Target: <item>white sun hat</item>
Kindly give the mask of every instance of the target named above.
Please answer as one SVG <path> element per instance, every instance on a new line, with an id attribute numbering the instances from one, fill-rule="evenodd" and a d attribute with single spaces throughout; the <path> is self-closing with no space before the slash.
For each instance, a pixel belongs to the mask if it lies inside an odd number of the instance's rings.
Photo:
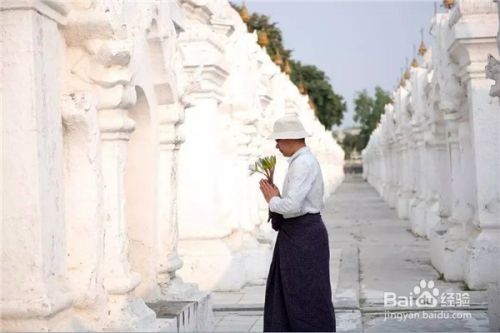
<path id="1" fill-rule="evenodd" d="M 292 115 L 285 115 L 275 121 L 273 128 L 273 132 L 268 139 L 299 139 L 312 136 L 311 134 L 305 131 L 304 127 L 300 121 L 296 116 Z"/>

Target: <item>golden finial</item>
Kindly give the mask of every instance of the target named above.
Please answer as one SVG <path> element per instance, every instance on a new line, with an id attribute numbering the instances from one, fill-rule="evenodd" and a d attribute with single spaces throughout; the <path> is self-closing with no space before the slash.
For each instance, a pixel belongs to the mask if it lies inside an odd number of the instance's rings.
<path id="1" fill-rule="evenodd" d="M 443 5 L 445 8 L 450 9 L 455 5 L 455 1 L 453 0 L 443 0 Z"/>
<path id="2" fill-rule="evenodd" d="M 248 11 L 244 2 L 243 1 L 242 6 L 239 12 L 240 16 L 242 19 L 244 23 L 248 23 L 250 20 L 250 16 Z"/>
<path id="3" fill-rule="evenodd" d="M 411 74 L 408 68 L 409 68 L 408 63 L 408 58 L 406 58 L 405 63 L 405 67 L 406 69 L 403 75 L 404 79 L 409 80 L 411 78 Z"/>
<path id="4" fill-rule="evenodd" d="M 283 63 L 283 61 L 281 55 L 278 48 L 277 50 L 276 48 L 276 53 L 275 53 L 273 61 L 274 61 L 274 62 L 277 66 L 281 66 Z"/>
<path id="5" fill-rule="evenodd" d="M 285 60 L 285 62 L 283 70 L 287 75 L 290 75 L 292 73 L 292 69 L 290 65 L 288 60 Z"/>
<path id="6" fill-rule="evenodd" d="M 421 42 L 419 47 L 418 52 L 420 56 L 424 56 L 427 51 L 427 48 L 424 42 L 423 33 L 423 27 L 421 30 Z"/>
<path id="7" fill-rule="evenodd" d="M 267 34 L 265 30 L 262 30 L 258 32 L 258 43 L 261 47 L 265 47 L 269 44 L 269 40 Z"/>
<path id="8" fill-rule="evenodd" d="M 406 84 L 405 81 L 404 77 L 401 77 L 399 84 L 400 87 L 405 87 Z"/>
<path id="9" fill-rule="evenodd" d="M 411 77 L 410 71 L 407 69 L 404 73 L 404 78 L 405 80 L 409 80 Z"/>
<path id="10" fill-rule="evenodd" d="M 413 54 L 414 56 L 411 63 L 411 67 L 414 68 L 418 67 L 418 62 L 415 55 L 416 55 L 416 47 L 414 43 L 413 45 Z"/>

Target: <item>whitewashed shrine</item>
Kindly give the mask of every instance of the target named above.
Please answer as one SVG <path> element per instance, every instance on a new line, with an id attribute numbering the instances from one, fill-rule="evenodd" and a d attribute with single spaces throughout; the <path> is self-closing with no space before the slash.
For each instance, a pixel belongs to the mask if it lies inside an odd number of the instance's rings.
<path id="1" fill-rule="evenodd" d="M 389 104 L 363 155 L 365 177 L 398 212 L 399 217 L 408 219 L 413 233 L 431 239 L 431 264 L 450 281 L 464 281 L 470 289 L 488 289 L 492 283 L 500 282 L 500 111 L 498 84 L 500 69 L 497 59 L 500 46 L 497 5 L 493 1 L 477 0 L 458 0 L 448 13 L 437 14 L 432 21 L 431 33 L 433 40 L 432 49 L 421 48 L 420 64 L 415 64 L 404 77 L 399 88 L 393 94 L 393 104 Z"/>
<path id="2" fill-rule="evenodd" d="M 1 67 L 3 172 L 1 321 L 3 330 L 168 330 L 211 330 L 212 313 L 209 292 L 213 290 L 237 290 L 249 283 L 263 283 L 267 273 L 274 234 L 266 222 L 267 207 L 258 190 L 258 177 L 248 177 L 248 165 L 258 157 L 279 153 L 267 136 L 275 119 L 286 113 L 297 113 L 313 136 L 308 142 L 322 164 L 328 196 L 342 180 L 343 153 L 329 132 L 323 129 L 303 95 L 257 43 L 256 33 L 248 33 L 244 24 L 226 0 L 142 1 L 98 1 L 6 0 L 1 2 Z M 161 318 L 151 308 L 179 306 L 181 322 Z M 281 158 L 276 182 L 280 185 L 287 163 Z"/>

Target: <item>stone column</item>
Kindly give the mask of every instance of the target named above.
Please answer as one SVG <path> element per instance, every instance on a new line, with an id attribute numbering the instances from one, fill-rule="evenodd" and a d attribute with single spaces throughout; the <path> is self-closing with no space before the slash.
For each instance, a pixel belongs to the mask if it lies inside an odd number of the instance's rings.
<path id="1" fill-rule="evenodd" d="M 67 243 L 68 282 L 74 297 L 74 307 L 78 309 L 78 315 L 90 325 L 89 330 L 100 330 L 99 325 L 95 318 L 96 314 L 105 312 L 104 306 L 106 297 L 103 286 L 103 273 L 104 237 L 102 207 L 102 185 L 100 134 L 98 129 L 96 101 L 92 93 L 83 91 L 72 91 L 71 87 L 64 87 L 68 89 L 63 96 L 62 114 L 64 123 L 64 172 L 66 237 Z"/>
<path id="2" fill-rule="evenodd" d="M 414 178 L 415 182 L 414 187 L 414 198 L 411 203 L 410 207 L 410 220 L 412 231 L 419 236 L 425 236 L 425 209 L 423 177 L 425 170 L 428 166 L 425 162 L 425 156 L 423 136 L 421 125 L 420 123 L 416 123 L 413 127 L 413 135 L 415 139 L 415 145 L 414 154 L 415 158 L 413 163 L 415 172 Z"/>
<path id="3" fill-rule="evenodd" d="M 458 61 L 461 71 L 461 81 L 466 84 L 468 97 L 467 104 L 471 124 L 472 144 L 474 163 L 475 179 L 475 190 L 477 210 L 475 222 L 471 229 L 466 252 L 465 273 L 465 281 L 471 289 L 485 289 L 488 283 L 498 280 L 500 248 L 500 208 L 499 191 L 500 185 L 499 158 L 500 154 L 499 145 L 499 129 L 500 115 L 497 105 L 492 103 L 492 99 L 488 94 L 490 84 L 485 77 L 486 53 L 498 55 L 495 38 L 498 28 L 496 5 L 488 2 L 475 4 L 465 1 L 460 1 L 450 20 L 450 24 L 453 28 L 454 40 L 450 48 L 450 52 Z"/>
<path id="4" fill-rule="evenodd" d="M 129 109 L 135 105 L 137 97 L 135 87 L 132 81 L 133 73 L 128 67 L 131 56 L 131 51 L 126 40 L 114 40 L 96 44 L 93 53 L 98 55 L 92 62 L 92 70 L 91 74 L 95 82 L 100 82 L 94 87 L 98 100 L 98 120 L 101 137 L 103 188 L 104 244 L 104 287 L 108 295 L 108 321 L 105 325 L 107 329 L 136 329 L 149 326 L 155 320 L 155 313 L 145 305 L 144 301 L 134 295 L 134 291 L 141 281 L 140 275 L 132 271 L 129 259 L 129 234 L 127 216 L 125 176 L 128 156 L 128 142 L 135 127 L 135 123 L 129 116 Z"/>
<path id="5" fill-rule="evenodd" d="M 401 168 L 400 179 L 401 184 L 399 193 L 398 194 L 398 205 L 397 207 L 398 217 L 404 219 L 409 219 L 409 202 L 411 198 L 411 182 L 410 178 L 411 176 L 410 163 L 409 158 L 410 160 L 409 144 L 407 138 L 400 134 L 401 141 L 400 146 L 400 152 L 399 163 Z"/>
<path id="6" fill-rule="evenodd" d="M 450 157 L 451 193 L 451 213 L 449 218 L 443 217 L 436 225 L 430 238 L 431 242 L 432 263 L 442 273 L 447 280 L 456 281 L 461 280 L 463 276 L 464 242 L 464 236 L 462 226 L 467 219 L 462 208 L 464 204 L 464 180 L 462 176 L 463 161 L 461 158 L 461 153 L 459 133 L 459 119 L 460 115 L 454 114 L 447 114 L 447 133 L 448 153 Z"/>
<path id="7" fill-rule="evenodd" d="M 129 112 L 134 111 L 134 115 L 139 122 L 140 131 L 135 133 L 141 138 L 154 136 L 149 120 L 149 105 L 140 88 L 141 96 L 138 105 L 132 61 L 133 40 L 128 34 L 127 27 L 121 24 L 122 14 L 118 7 L 112 7 L 117 12 L 110 12 L 110 9 L 99 2 L 96 7 L 88 8 L 81 4 L 82 8 L 74 8 L 64 29 L 64 34 L 68 50 L 68 69 L 73 76 L 68 85 L 74 91 L 84 91 L 95 97 L 96 103 L 98 128 L 100 132 L 100 166 L 102 174 L 102 199 L 100 205 L 102 212 L 102 235 L 103 239 L 102 260 L 102 270 L 99 274 L 107 297 L 104 312 L 97 318 L 99 327 L 110 330 L 137 329 L 149 327 L 155 320 L 155 313 L 145 305 L 144 301 L 135 295 L 136 289 L 142 279 L 140 275 L 132 270 L 130 259 L 130 231 L 131 209 L 137 208 L 138 201 L 129 196 L 127 205 L 127 186 L 130 190 L 130 182 L 126 181 L 126 173 L 131 174 L 138 166 L 136 144 L 129 146 L 131 135 L 135 128 L 135 123 L 130 117 Z M 151 204 L 151 194 L 155 184 L 147 183 L 147 204 Z M 152 145 L 145 147 L 149 159 L 154 155 L 153 140 L 149 140 Z M 151 175 L 151 166 L 155 163 L 148 160 L 145 169 Z M 134 158 L 127 170 L 129 155 Z M 148 216 L 148 226 L 151 219 L 155 212 Z M 150 208 L 147 213 L 154 209 Z"/>
<path id="8" fill-rule="evenodd" d="M 183 283 L 180 279 L 176 277 L 176 272 L 183 267 L 183 262 L 179 257 L 177 248 L 179 235 L 177 210 L 178 196 L 178 152 L 185 139 L 179 128 L 184 121 L 184 107 L 179 103 L 161 106 L 158 111 L 160 124 L 159 133 L 159 140 L 160 144 L 159 159 L 158 197 L 159 199 L 158 212 L 159 226 L 158 235 L 159 257 L 157 258 L 158 276 L 157 278 L 161 289 L 162 298 L 185 299 L 187 294 L 189 294 L 196 290 L 195 286 Z"/>
<path id="9" fill-rule="evenodd" d="M 142 280 L 139 274 L 131 271 L 128 259 L 128 246 L 127 225 L 125 207 L 125 192 L 124 179 L 127 157 L 127 143 L 134 128 L 134 123 L 127 115 L 127 109 L 118 108 L 116 109 L 103 109 L 99 111 L 99 121 L 101 129 L 103 178 L 104 187 L 103 200 L 105 240 L 104 257 L 104 285 L 109 297 L 110 312 L 111 316 L 109 326 L 112 328 L 141 326 L 146 322 L 155 318 L 154 312 L 148 311 L 143 301 L 134 298 L 133 292 Z M 135 94 L 135 91 L 129 91 L 128 94 Z M 126 96 L 133 100 L 134 96 Z M 136 317 L 136 313 L 141 314 Z"/>
<path id="10" fill-rule="evenodd" d="M 407 88 L 400 87 L 397 93 L 395 111 L 398 115 L 398 126 L 396 132 L 396 140 L 398 143 L 399 158 L 398 156 L 399 172 L 399 187 L 397 205 L 398 218 L 409 219 L 409 203 L 411 199 L 412 192 L 411 169 L 411 142 L 408 134 L 409 130 L 409 121 L 406 108 L 409 94 Z"/>
<path id="11" fill-rule="evenodd" d="M 66 5 L 49 1 L 2 1 L 0 5 L 1 42 L 2 136 L 2 182 L 3 200 L 1 254 L 2 262 L 1 273 L 2 277 L 1 326 L 4 331 L 63 330 L 78 330 L 78 322 L 71 322 L 70 308 L 73 300 L 68 290 L 66 280 L 66 242 L 64 214 L 63 133 L 60 98 L 62 83 L 59 76 L 59 66 L 64 60 L 64 42 L 57 26 L 65 23 L 67 11 Z"/>
<path id="12" fill-rule="evenodd" d="M 491 282 L 488 286 L 488 311 L 489 327 L 491 331 L 500 331 L 500 276 L 497 276 L 497 280 Z M 488 58 L 488 64 L 486 67 L 486 77 L 495 81 L 494 85 L 490 88 L 490 96 L 497 97 L 496 103 L 500 101 L 500 62 L 497 60 L 490 54 Z M 500 28 L 497 35 L 497 47 L 500 53 Z M 497 2 L 498 6 L 497 10 L 498 12 L 498 19 L 497 23 L 500 22 L 500 2 Z M 500 155 L 499 157 L 498 165 L 499 169 L 498 171 L 500 175 Z M 498 131 L 500 133 L 500 121 Z M 500 140 L 497 144 L 500 145 Z"/>
<path id="13" fill-rule="evenodd" d="M 450 174 L 447 148 L 445 138 L 445 133 L 443 121 L 435 120 L 430 125 L 431 130 L 426 132 L 426 144 L 428 148 L 428 160 L 429 164 L 426 168 L 428 171 L 428 196 L 426 202 L 427 206 L 425 220 L 426 220 L 425 233 L 426 237 L 430 238 L 432 231 L 440 220 L 449 216 L 448 197 L 450 194 Z"/>
<path id="14" fill-rule="evenodd" d="M 410 103 L 413 113 L 411 124 L 415 147 L 415 159 L 413 164 L 415 170 L 414 181 L 415 179 L 414 192 L 414 198 L 411 204 L 410 223 L 413 232 L 420 236 L 425 236 L 426 225 L 426 221 L 425 217 L 427 208 L 426 204 L 427 186 L 427 174 L 429 167 L 427 161 L 428 153 L 425 141 L 425 120 L 426 98 L 425 89 L 427 82 L 427 72 L 424 68 L 414 67 L 411 70 L 412 91 L 411 93 L 412 97 Z"/>

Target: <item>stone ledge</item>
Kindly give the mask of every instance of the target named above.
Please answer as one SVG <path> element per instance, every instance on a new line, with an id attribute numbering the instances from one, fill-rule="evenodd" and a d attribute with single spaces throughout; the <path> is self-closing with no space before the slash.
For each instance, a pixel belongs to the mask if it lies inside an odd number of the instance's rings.
<path id="1" fill-rule="evenodd" d="M 204 294 L 199 297 L 199 300 L 183 300 L 159 301 L 152 303 L 145 303 L 156 313 L 157 319 L 174 319 L 176 322 L 175 332 L 192 332 L 209 331 L 213 329 L 213 315 L 211 305 L 209 299 L 209 295 Z"/>
<path id="2" fill-rule="evenodd" d="M 360 309 L 359 298 L 359 251 L 357 247 L 353 246 L 350 246 L 342 249 L 342 253 L 340 265 L 339 278 L 338 284 L 333 296 L 334 305 L 335 309 Z"/>

